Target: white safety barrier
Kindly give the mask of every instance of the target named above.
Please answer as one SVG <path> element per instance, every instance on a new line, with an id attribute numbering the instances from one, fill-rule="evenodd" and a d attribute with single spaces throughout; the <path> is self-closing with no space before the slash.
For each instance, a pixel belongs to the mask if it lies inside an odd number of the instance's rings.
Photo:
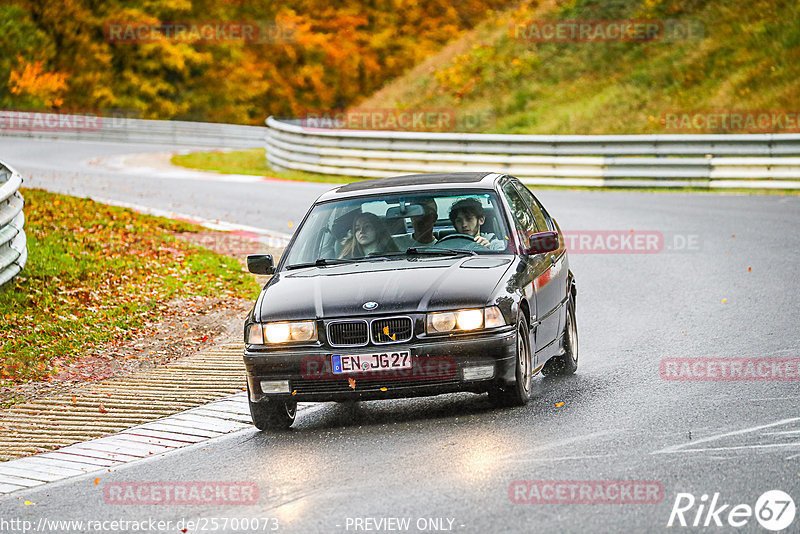
<path id="1" fill-rule="evenodd" d="M 349 130 L 303 127 L 299 120 L 279 120 L 271 116 L 267 120 L 266 157 L 270 165 L 277 170 L 289 169 L 328 174 L 378 178 L 407 173 L 470 171 L 504 172 L 519 177 L 527 184 L 575 186 L 752 188 L 800 189 L 800 134 L 694 135 L 516 135 Z"/>
<path id="2" fill-rule="evenodd" d="M 263 146 L 265 127 L 226 124 L 182 121 L 150 120 L 94 115 L 25 112 L 0 110 L 0 135 L 5 136 L 73 140 L 102 141 L 130 143 L 140 143 L 218 148 L 259 148 Z"/>
<path id="3" fill-rule="evenodd" d="M 11 280 L 22 270 L 27 260 L 27 246 L 24 228 L 23 199 L 18 190 L 23 182 L 21 176 L 11 168 L 0 162 L 0 286 Z"/>

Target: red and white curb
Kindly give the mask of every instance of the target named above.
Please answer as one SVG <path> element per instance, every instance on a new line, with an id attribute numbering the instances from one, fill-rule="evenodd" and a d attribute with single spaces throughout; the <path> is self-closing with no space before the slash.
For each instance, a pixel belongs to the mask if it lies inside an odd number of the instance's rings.
<path id="1" fill-rule="evenodd" d="M 247 429 L 253 429 L 248 403 L 247 393 L 243 392 L 199 407 L 189 409 L 170 416 L 124 430 L 116 434 L 75 444 L 53 451 L 0 463 L 0 495 L 43 485 L 47 483 L 96 472 L 104 471 L 135 461 L 171 452 L 178 449 Z M 298 404 L 298 413 L 307 412 L 310 408 L 322 405 Z"/>
<path id="2" fill-rule="evenodd" d="M 271 248 L 282 248 L 287 246 L 292 236 L 282 232 L 229 222 L 217 220 L 208 219 L 193 215 L 147 207 L 147 206 L 100 197 L 89 197 L 96 202 L 118 207 L 130 209 L 139 213 L 172 219 L 187 222 L 213 230 L 247 235 Z"/>

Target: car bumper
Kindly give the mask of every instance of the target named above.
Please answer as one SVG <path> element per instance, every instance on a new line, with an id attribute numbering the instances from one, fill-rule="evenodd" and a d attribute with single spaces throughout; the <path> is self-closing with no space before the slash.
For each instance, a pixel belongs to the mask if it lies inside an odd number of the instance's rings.
<path id="1" fill-rule="evenodd" d="M 366 347 L 355 349 L 305 348 L 289 351 L 259 352 L 246 349 L 244 356 L 251 402 L 261 402 L 270 399 L 293 399 L 299 401 L 338 401 L 387 399 L 433 395 L 465 391 L 479 393 L 513 383 L 515 379 L 516 344 L 514 327 L 491 333 L 455 338 L 433 339 L 414 343 Z M 333 375 L 330 371 L 331 356 L 335 354 L 364 354 L 390 351 L 411 350 L 412 369 L 374 372 L 359 372 Z M 261 381 L 288 381 L 288 393 L 266 393 L 262 390 Z M 469 375 L 476 372 L 480 367 L 484 376 L 476 378 Z"/>

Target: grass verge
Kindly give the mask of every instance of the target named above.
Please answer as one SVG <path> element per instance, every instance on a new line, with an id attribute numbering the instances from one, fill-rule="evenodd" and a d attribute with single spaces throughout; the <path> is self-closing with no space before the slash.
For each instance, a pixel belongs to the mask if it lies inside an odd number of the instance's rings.
<path id="1" fill-rule="evenodd" d="M 176 155 L 171 158 L 171 164 L 198 170 L 209 171 L 224 174 L 238 174 L 262 176 L 289 180 L 337 183 L 348 183 L 365 179 L 359 177 L 327 175 L 300 171 L 275 171 L 266 164 L 265 149 L 256 148 L 242 151 L 212 152 L 198 152 L 187 154 Z"/>
<path id="2" fill-rule="evenodd" d="M 130 210 L 34 189 L 24 189 L 29 259 L 23 273 L 0 289 L 0 353 L 0 386 L 34 380 L 47 380 L 59 371 L 55 361 L 68 361 L 93 355 L 103 343 L 126 340 L 149 323 L 158 320 L 171 299 L 193 295 L 238 298 L 255 298 L 259 287 L 237 260 L 175 238 L 173 233 L 206 230 L 191 224 L 138 214 Z"/>
<path id="3" fill-rule="evenodd" d="M 242 174 L 262 176 L 291 180 L 336 183 L 348 183 L 365 179 L 357 177 L 325 175 L 300 171 L 274 171 L 266 164 L 265 149 L 252 149 L 241 151 L 219 152 L 199 152 L 173 156 L 171 160 L 172 164 L 193 169 L 228 174 Z M 710 193 L 792 195 L 800 195 L 800 190 L 756 189 L 743 188 L 729 189 L 713 189 L 694 187 L 662 187 L 636 188 L 614 187 L 562 186 L 541 186 L 529 185 L 529 189 L 556 190 L 619 191 L 684 193 L 691 192 Z"/>

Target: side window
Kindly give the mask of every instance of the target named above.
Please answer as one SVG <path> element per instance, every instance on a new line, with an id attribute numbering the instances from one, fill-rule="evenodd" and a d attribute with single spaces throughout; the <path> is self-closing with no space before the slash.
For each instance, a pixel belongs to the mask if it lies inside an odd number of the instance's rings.
<path id="1" fill-rule="evenodd" d="M 511 182 L 509 182 L 503 188 L 503 193 L 511 208 L 513 221 L 520 241 L 525 247 L 530 246 L 528 234 L 537 232 L 537 226 L 526 205 L 522 198 Z"/>
<path id="2" fill-rule="evenodd" d="M 521 195 L 529 207 L 535 220 L 540 232 L 556 229 L 550 222 L 544 213 L 541 205 L 531 192 L 527 188 L 524 184 L 518 183 L 517 187 Z"/>

